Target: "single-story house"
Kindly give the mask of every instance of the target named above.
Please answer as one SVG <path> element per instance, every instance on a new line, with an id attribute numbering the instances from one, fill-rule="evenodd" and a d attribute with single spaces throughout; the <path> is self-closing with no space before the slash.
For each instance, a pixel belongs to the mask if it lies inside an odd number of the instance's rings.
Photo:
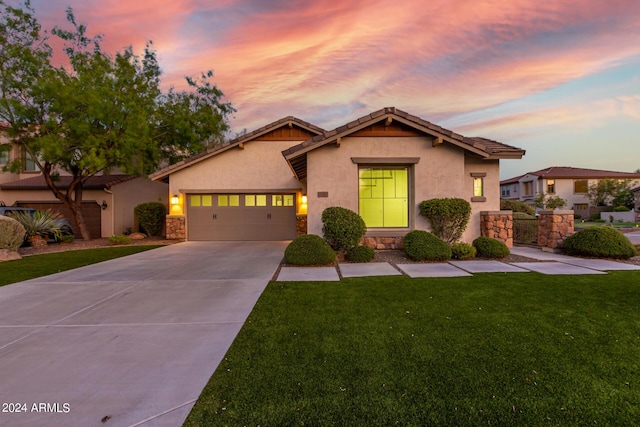
<path id="1" fill-rule="evenodd" d="M 555 166 L 517 176 L 500 182 L 501 198 L 521 201 L 535 207 L 535 199 L 541 192 L 557 196 L 566 200 L 566 209 L 572 209 L 577 214 L 584 218 L 595 212 L 588 196 L 588 188 L 602 179 L 613 179 L 620 180 L 631 179 L 636 184 L 640 183 L 640 173 L 635 173 Z"/>
<path id="2" fill-rule="evenodd" d="M 464 198 L 472 205 L 472 216 L 462 240 L 470 242 L 480 234 L 480 211 L 499 211 L 499 159 L 519 159 L 525 154 L 524 150 L 480 137 L 468 138 L 390 106 L 379 110 L 332 130 L 328 131 L 294 117 L 286 117 L 191 158 L 160 170 L 150 175 L 151 180 L 169 183 L 170 213 L 167 218 L 167 237 L 195 240 L 286 240 L 296 237 L 296 229 L 306 220 L 307 233 L 322 235 L 321 213 L 329 206 L 340 206 L 360 213 L 367 226 L 367 236 L 376 239 L 400 238 L 413 229 L 429 229 L 428 221 L 419 215 L 418 203 L 433 198 Z"/>

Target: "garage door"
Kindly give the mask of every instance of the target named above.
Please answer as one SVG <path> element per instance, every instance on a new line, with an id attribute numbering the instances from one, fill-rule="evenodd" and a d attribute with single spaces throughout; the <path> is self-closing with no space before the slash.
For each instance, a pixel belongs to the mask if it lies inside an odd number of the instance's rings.
<path id="1" fill-rule="evenodd" d="M 95 239 L 101 237 L 101 209 L 99 204 L 95 201 L 82 201 L 82 212 L 91 237 Z M 74 221 L 70 210 L 60 202 L 44 202 L 18 202 L 17 205 L 23 207 L 28 207 L 40 210 L 46 210 L 50 209 L 60 213 L 71 222 L 74 235 L 79 238 L 81 234 Z"/>
<path id="2" fill-rule="evenodd" d="M 243 240 L 247 241 L 256 240 L 289 240 L 296 237 L 296 217 L 295 194 L 189 194 L 187 198 L 187 204 L 188 240 Z"/>

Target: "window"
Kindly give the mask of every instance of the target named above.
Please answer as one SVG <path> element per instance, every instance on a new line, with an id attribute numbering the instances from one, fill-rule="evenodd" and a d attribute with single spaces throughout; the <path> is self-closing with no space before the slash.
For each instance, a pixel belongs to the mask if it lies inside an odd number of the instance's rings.
<path id="1" fill-rule="evenodd" d="M 588 180 L 575 180 L 574 183 L 574 193 L 587 193 L 588 191 Z"/>
<path id="2" fill-rule="evenodd" d="M 576 210 L 587 210 L 588 208 L 588 204 L 575 204 L 573 209 Z"/>
<path id="3" fill-rule="evenodd" d="M 6 147 L 1 147 L 5 149 L 1 149 L 0 152 L 0 164 L 5 164 L 9 163 L 10 159 L 9 158 L 10 150 L 5 148 Z"/>
<path id="4" fill-rule="evenodd" d="M 517 193 L 518 191 L 518 184 L 514 184 L 513 187 L 513 193 Z"/>
<path id="5" fill-rule="evenodd" d="M 277 207 L 285 206 L 288 207 L 294 206 L 294 202 L 293 195 L 272 195 L 272 206 Z"/>
<path id="6" fill-rule="evenodd" d="M 262 194 L 257 195 L 253 194 L 249 194 L 251 195 L 245 195 L 245 206 L 250 207 L 265 207 L 266 205 L 266 195 Z"/>
<path id="7" fill-rule="evenodd" d="M 483 191 L 483 178 L 479 177 L 477 177 L 473 179 L 473 196 L 476 197 L 482 197 L 484 196 Z"/>
<path id="8" fill-rule="evenodd" d="M 36 172 L 38 171 L 38 167 L 36 163 L 33 159 L 29 154 L 25 152 L 23 159 L 24 166 L 23 171 L 26 172 Z"/>
<path id="9" fill-rule="evenodd" d="M 386 168 L 364 167 L 359 169 L 359 213 L 368 227 L 408 227 L 409 223 L 408 194 L 408 168 Z"/>
<path id="10" fill-rule="evenodd" d="M 525 182 L 524 185 L 524 191 L 525 195 L 532 195 L 533 193 L 533 189 L 532 182 Z"/>
<path id="11" fill-rule="evenodd" d="M 240 196 L 238 195 L 218 195 L 218 206 L 221 207 L 235 207 L 239 206 L 239 200 Z"/>
<path id="12" fill-rule="evenodd" d="M 548 180 L 547 181 L 547 193 L 551 194 L 555 194 L 555 180 L 550 179 Z"/>

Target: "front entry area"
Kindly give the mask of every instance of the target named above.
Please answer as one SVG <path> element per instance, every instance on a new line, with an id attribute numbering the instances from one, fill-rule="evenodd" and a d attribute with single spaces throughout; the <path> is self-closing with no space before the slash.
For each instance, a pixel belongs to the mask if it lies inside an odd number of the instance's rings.
<path id="1" fill-rule="evenodd" d="M 187 194 L 187 219 L 188 240 L 197 241 L 263 241 L 290 240 L 296 237 L 296 194 L 245 194 L 214 193 L 210 194 Z"/>

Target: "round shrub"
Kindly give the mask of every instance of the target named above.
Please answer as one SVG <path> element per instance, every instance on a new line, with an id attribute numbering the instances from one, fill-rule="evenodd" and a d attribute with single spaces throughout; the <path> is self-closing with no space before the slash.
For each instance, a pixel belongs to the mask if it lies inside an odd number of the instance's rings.
<path id="1" fill-rule="evenodd" d="M 471 214 L 471 205 L 466 200 L 458 198 L 444 198 L 440 199 L 432 199 L 424 201 L 419 204 L 420 215 L 428 219 L 431 225 L 433 234 L 447 243 L 451 244 L 459 239 L 466 228 Z"/>
<path id="2" fill-rule="evenodd" d="M 627 238 L 624 234 L 612 227 L 604 226 L 590 226 L 570 236 L 564 241 L 563 246 L 567 253 L 571 255 L 576 255 L 594 257 L 612 258 L 627 259 L 638 255 L 637 249 Z"/>
<path id="3" fill-rule="evenodd" d="M 513 212 L 513 219 L 536 219 L 535 215 L 531 215 L 527 213 L 523 212 Z"/>
<path id="4" fill-rule="evenodd" d="M 165 205 L 159 202 L 147 202 L 136 206 L 134 209 L 135 216 L 137 217 L 141 230 L 151 236 L 159 236 L 162 230 L 163 225 L 165 221 L 166 210 Z"/>
<path id="5" fill-rule="evenodd" d="M 368 246 L 357 246 L 348 250 L 346 254 L 346 258 L 348 261 L 362 263 L 370 262 L 374 258 L 375 254 L 374 249 Z"/>
<path id="6" fill-rule="evenodd" d="M 335 261 L 336 255 L 332 248 L 319 236 L 314 235 L 302 235 L 294 239 L 286 248 L 284 256 L 287 263 L 295 265 L 323 265 L 331 263 Z"/>
<path id="7" fill-rule="evenodd" d="M 510 251 L 506 244 L 501 241 L 492 238 L 484 237 L 477 237 L 473 242 L 473 246 L 476 248 L 478 256 L 488 258 L 502 258 L 506 257 L 510 255 Z"/>
<path id="8" fill-rule="evenodd" d="M 120 234 L 122 235 L 115 235 L 108 238 L 109 243 L 112 245 L 127 245 L 132 243 L 132 240 L 129 236 Z"/>
<path id="9" fill-rule="evenodd" d="M 626 206 L 616 206 L 613 208 L 613 212 L 628 212 L 632 210 Z"/>
<path id="10" fill-rule="evenodd" d="M 530 215 L 535 216 L 535 209 L 523 202 L 514 200 L 500 200 L 500 210 L 511 210 L 515 213 L 520 212 L 526 213 Z"/>
<path id="11" fill-rule="evenodd" d="M 366 231 L 366 226 L 364 220 L 356 213 L 348 209 L 340 207 L 330 207 L 323 210 L 322 217 L 323 226 L 322 231 L 325 239 L 334 250 L 349 250 L 359 244 Z"/>
<path id="12" fill-rule="evenodd" d="M 22 244 L 23 244 L 26 232 L 24 227 L 15 219 L 5 216 L 0 215 L 0 249 L 7 249 L 11 251 L 17 251 Z"/>
<path id="13" fill-rule="evenodd" d="M 449 260 L 452 254 L 451 247 L 433 234 L 422 230 L 414 230 L 405 235 L 403 242 L 403 248 L 405 253 L 414 260 L 419 261 L 442 261 Z"/>
<path id="14" fill-rule="evenodd" d="M 452 258 L 454 259 L 463 260 L 472 259 L 476 257 L 477 251 L 475 247 L 467 243 L 457 242 L 458 243 L 453 243 L 451 247 L 452 251 Z"/>

